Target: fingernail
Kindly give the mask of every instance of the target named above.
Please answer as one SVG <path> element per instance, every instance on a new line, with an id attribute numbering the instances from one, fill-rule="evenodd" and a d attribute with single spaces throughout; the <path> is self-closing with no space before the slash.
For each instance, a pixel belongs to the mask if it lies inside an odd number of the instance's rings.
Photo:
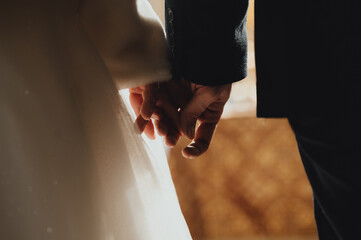
<path id="1" fill-rule="evenodd" d="M 195 127 L 193 126 L 189 128 L 188 131 L 188 135 L 192 140 L 194 137 Z"/>
<path id="2" fill-rule="evenodd" d="M 183 149 L 182 153 L 183 157 L 191 159 L 193 159 L 199 156 L 201 153 L 199 149 L 193 146 L 188 146 L 184 149 Z"/>
<path id="3" fill-rule="evenodd" d="M 152 115 L 154 111 L 154 108 L 152 108 L 147 111 L 141 111 L 141 116 L 142 116 L 144 120 L 150 120 Z"/>
<path id="4" fill-rule="evenodd" d="M 140 115 L 142 116 L 144 120 L 150 120 L 151 118 L 151 116 L 150 118 L 148 113 L 147 115 L 145 114 Z"/>
<path id="5" fill-rule="evenodd" d="M 152 119 L 156 120 L 160 120 L 160 116 L 159 115 L 154 113 L 151 117 Z"/>

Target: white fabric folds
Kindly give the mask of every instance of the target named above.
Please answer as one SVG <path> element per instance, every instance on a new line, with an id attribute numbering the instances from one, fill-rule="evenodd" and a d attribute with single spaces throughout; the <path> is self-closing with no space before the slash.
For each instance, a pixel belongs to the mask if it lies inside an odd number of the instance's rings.
<path id="1" fill-rule="evenodd" d="M 182 240 L 191 239 L 188 229 L 180 209 L 165 155 L 159 142 L 146 143 L 140 135 L 136 134 L 132 118 L 118 91 L 122 88 L 165 79 L 169 77 L 168 66 L 163 54 L 153 55 L 144 42 L 154 41 L 152 49 L 163 48 L 162 37 L 144 38 L 145 34 L 163 33 L 161 28 L 152 19 L 155 15 L 145 2 L 151 19 L 139 18 L 134 0 L 85 0 L 78 2 L 71 0 L 56 1 L 40 0 L 29 1 L 16 0 L 1 4 L 0 9 L 0 239 L 13 240 L 37 240 L 41 239 L 58 240 Z M 153 61 L 147 64 L 153 56 Z"/>

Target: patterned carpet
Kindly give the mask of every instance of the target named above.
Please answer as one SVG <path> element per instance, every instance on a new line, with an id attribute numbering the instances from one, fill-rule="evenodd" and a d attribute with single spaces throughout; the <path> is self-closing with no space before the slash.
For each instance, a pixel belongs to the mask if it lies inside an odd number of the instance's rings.
<path id="1" fill-rule="evenodd" d="M 253 240 L 249 237 L 267 236 L 280 238 L 253 238 L 258 240 L 309 239 L 315 239 L 308 236 L 316 236 L 316 230 L 313 215 L 312 193 L 301 162 L 294 137 L 287 120 L 268 120 L 251 118 L 222 119 L 208 153 L 199 158 L 191 160 L 185 159 L 180 154 L 181 148 L 189 142 L 183 139 L 183 143 L 170 151 L 170 165 L 182 209 L 194 239 L 217 240 L 229 240 L 240 239 Z M 289 236 L 299 236 L 302 238 L 293 238 Z"/>

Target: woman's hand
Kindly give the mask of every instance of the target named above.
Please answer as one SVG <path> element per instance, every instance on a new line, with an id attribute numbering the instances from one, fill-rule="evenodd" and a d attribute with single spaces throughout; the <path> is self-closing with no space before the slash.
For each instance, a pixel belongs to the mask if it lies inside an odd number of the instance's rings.
<path id="1" fill-rule="evenodd" d="M 217 125 L 223 112 L 224 105 L 228 101 L 231 90 L 231 84 L 216 86 L 204 86 L 188 82 L 182 79 L 180 82 L 175 81 L 171 81 L 160 84 L 152 84 L 141 87 L 130 89 L 130 98 L 134 109 L 138 116 L 137 121 L 139 128 L 146 133 L 148 137 L 154 138 L 154 126 L 151 120 L 152 117 L 155 121 L 155 127 L 160 135 L 165 137 L 165 141 L 168 146 L 174 146 L 178 141 L 180 136 L 183 135 L 193 140 L 182 152 L 183 156 L 189 158 L 195 158 L 207 151 Z M 196 130 L 197 120 L 200 124 Z"/>

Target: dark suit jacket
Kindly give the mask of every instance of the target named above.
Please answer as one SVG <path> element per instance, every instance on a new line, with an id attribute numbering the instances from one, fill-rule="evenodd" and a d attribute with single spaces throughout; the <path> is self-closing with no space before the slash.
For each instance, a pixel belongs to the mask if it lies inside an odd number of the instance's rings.
<path id="1" fill-rule="evenodd" d="M 259 117 L 287 117 L 293 115 L 304 115 L 337 114 L 349 108 L 354 109 L 360 107 L 361 81 L 361 0 L 317 0 L 293 1 L 279 0 L 275 1 L 267 0 L 256 0 L 255 13 L 255 41 L 257 80 L 257 96 L 258 100 L 257 113 Z M 183 76 L 186 80 L 196 83 L 206 85 L 219 85 L 237 81 L 246 77 L 246 60 L 247 45 L 246 22 L 248 0 L 166 0 L 166 29 L 176 77 Z"/>

